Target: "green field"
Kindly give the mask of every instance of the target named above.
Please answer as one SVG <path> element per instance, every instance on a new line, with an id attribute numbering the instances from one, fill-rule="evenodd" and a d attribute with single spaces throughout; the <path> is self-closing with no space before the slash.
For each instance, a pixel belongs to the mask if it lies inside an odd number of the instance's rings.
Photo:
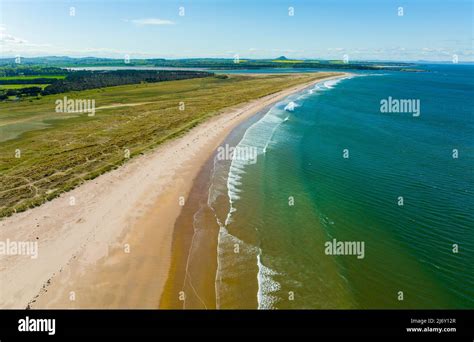
<path id="1" fill-rule="evenodd" d="M 32 80 L 40 78 L 60 79 L 63 79 L 67 76 L 65 75 L 29 75 L 27 76 L 2 76 L 0 77 L 0 81 L 3 80 Z"/>
<path id="2" fill-rule="evenodd" d="M 0 84 L 0 89 L 18 89 L 30 87 L 39 87 L 43 89 L 50 84 Z"/>
<path id="3" fill-rule="evenodd" d="M 129 150 L 132 157 L 159 144 L 165 140 L 181 134 L 227 107 L 258 98 L 301 83 L 327 76 L 328 73 L 260 76 L 249 76 L 235 75 L 225 79 L 213 77 L 145 84 L 121 86 L 46 96 L 28 101 L 0 102 L 0 216 L 5 216 L 40 204 L 82 183 L 118 166 L 127 160 L 125 150 Z M 70 99 L 95 99 L 96 115 L 55 113 L 55 101 L 66 96 Z M 184 102 L 185 110 L 179 110 L 180 102 Z M 14 154 L 19 151 L 19 158 Z"/>
<path id="4" fill-rule="evenodd" d="M 20 89 L 30 87 L 39 87 L 43 89 L 49 85 L 45 83 L 39 84 L 35 83 L 35 80 L 40 79 L 50 79 L 51 83 L 57 79 L 63 79 L 67 76 L 63 75 L 46 75 L 38 74 L 40 75 L 16 76 L 0 76 L 0 90 L 16 89 Z M 2 81 L 8 81 L 12 84 L 2 84 Z M 12 81 L 21 81 L 18 83 L 12 83 Z M 20 83 L 27 81 L 29 83 Z"/>

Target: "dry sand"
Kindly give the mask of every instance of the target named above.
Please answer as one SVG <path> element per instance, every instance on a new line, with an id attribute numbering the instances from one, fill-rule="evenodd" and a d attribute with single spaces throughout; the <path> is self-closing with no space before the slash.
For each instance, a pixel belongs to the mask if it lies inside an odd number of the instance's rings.
<path id="1" fill-rule="evenodd" d="M 126 308 L 157 308 L 170 270 L 174 224 L 181 210 L 180 198 L 185 200 L 201 167 L 234 127 L 267 106 L 322 79 L 290 88 L 227 110 L 199 125 L 183 136 L 165 143 L 152 151 L 133 159 L 121 167 L 86 183 L 75 189 L 43 205 L 0 221 L 0 241 L 38 241 L 38 256 L 35 260 L 28 256 L 0 256 L 0 308 Z M 71 197 L 76 202 L 71 206 Z"/>

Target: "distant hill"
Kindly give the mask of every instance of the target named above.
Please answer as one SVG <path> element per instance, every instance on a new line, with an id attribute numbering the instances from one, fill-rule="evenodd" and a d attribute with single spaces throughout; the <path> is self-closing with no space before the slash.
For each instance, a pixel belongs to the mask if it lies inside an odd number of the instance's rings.
<path id="1" fill-rule="evenodd" d="M 66 68 L 75 67 L 145 67 L 198 68 L 218 70 L 219 69 L 250 69 L 273 68 L 292 68 L 339 69 L 380 70 L 381 66 L 377 63 L 364 61 L 352 61 L 346 64 L 338 60 L 307 60 L 289 59 L 285 56 L 281 56 L 275 59 L 261 59 L 241 58 L 239 63 L 235 63 L 234 59 L 230 58 L 195 58 L 173 59 L 154 58 L 148 59 L 134 59 L 126 60 L 122 59 L 90 57 L 76 58 L 64 56 L 49 56 L 43 57 L 21 58 L 21 64 L 16 64 L 14 58 L 0 58 L 0 70 L 6 68 L 33 67 L 35 66 L 46 67 Z M 382 68 L 390 68 L 391 71 L 414 66 L 414 63 L 392 63 L 386 62 Z"/>

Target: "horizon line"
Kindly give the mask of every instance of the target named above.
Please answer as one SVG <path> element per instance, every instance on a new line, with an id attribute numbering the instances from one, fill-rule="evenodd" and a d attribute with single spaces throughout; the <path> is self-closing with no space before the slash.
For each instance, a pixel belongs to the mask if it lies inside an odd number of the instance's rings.
<path id="1" fill-rule="evenodd" d="M 450 63 L 455 64 L 470 63 L 474 63 L 474 61 L 464 60 L 460 60 L 456 63 L 453 63 L 452 60 L 428 60 L 418 59 L 414 60 L 380 59 L 354 59 L 347 64 L 354 62 L 387 62 L 394 63 L 392 62 L 411 63 L 423 62 L 440 63 Z M 7 59 L 14 59 L 19 56 L 23 59 L 48 58 L 56 57 L 59 58 L 82 59 L 94 58 L 99 59 L 118 60 L 122 60 L 125 58 L 113 57 L 83 56 L 57 55 L 43 55 L 29 56 L 13 55 L 11 56 L 0 56 L 0 60 Z M 275 60 L 279 58 L 284 57 L 289 60 L 293 60 L 310 61 L 314 60 L 321 61 L 338 61 L 344 59 L 327 59 L 315 57 L 293 58 L 282 55 L 276 57 L 248 58 L 239 56 L 239 60 L 252 60 L 256 61 L 261 60 Z M 229 57 L 174 57 L 170 58 L 162 57 L 140 57 L 138 58 L 130 58 L 130 61 L 137 60 L 151 60 L 155 59 L 170 60 L 197 59 L 215 59 L 232 60 L 235 58 Z"/>

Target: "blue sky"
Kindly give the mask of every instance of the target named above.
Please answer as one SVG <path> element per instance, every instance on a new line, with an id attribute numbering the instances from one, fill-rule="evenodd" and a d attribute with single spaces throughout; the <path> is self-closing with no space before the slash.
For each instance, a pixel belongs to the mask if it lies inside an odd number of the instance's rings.
<path id="1" fill-rule="evenodd" d="M 113 57 L 120 58 L 127 54 L 132 58 L 228 57 L 233 58 L 236 54 L 243 58 L 271 58 L 284 55 L 290 58 L 317 58 L 340 59 L 347 54 L 351 60 L 451 60 L 454 54 L 458 55 L 460 61 L 473 61 L 473 5 L 471 0 L 292 0 L 216 1 L 202 0 L 182 1 L 160 0 L 151 1 L 101 0 L 48 0 L 0 0 L 0 49 L 3 56 L 33 56 L 56 55 Z M 289 7 L 294 7 L 294 16 L 289 15 Z M 403 7 L 403 16 L 398 15 L 398 7 Z M 184 16 L 179 15 L 180 7 L 184 7 Z M 70 15 L 71 6 L 75 9 L 75 16 Z"/>

